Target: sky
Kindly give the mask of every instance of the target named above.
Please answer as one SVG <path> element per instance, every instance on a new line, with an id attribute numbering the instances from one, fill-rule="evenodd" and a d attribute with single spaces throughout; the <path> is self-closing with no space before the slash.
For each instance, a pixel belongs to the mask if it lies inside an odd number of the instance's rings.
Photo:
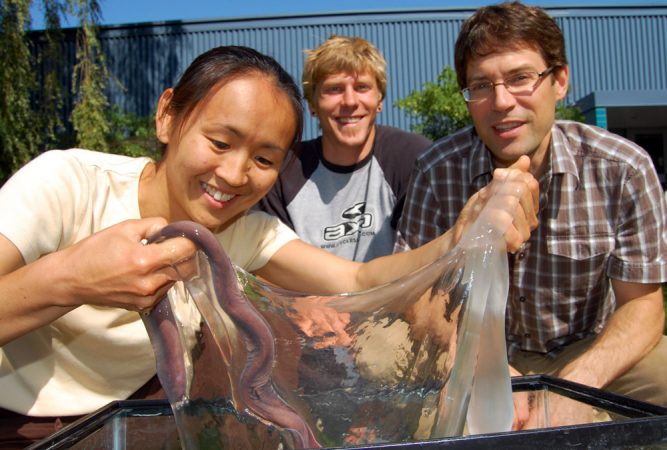
<path id="1" fill-rule="evenodd" d="M 164 21 L 232 18 L 244 18 L 262 16 L 380 10 L 397 9 L 408 9 L 474 7 L 497 2 L 480 0 L 296 0 L 100 0 L 103 25 L 115 25 L 146 22 L 157 22 Z M 667 0 L 648 0 L 644 1 L 622 0 L 532 0 L 525 3 L 542 6 L 634 5 L 639 4 L 667 5 Z M 43 13 L 38 6 L 33 6 L 31 13 L 33 29 L 43 29 Z M 71 21 L 62 24 L 63 27 L 75 27 L 79 24 Z M 33 5 L 41 4 L 41 0 L 33 0 Z"/>

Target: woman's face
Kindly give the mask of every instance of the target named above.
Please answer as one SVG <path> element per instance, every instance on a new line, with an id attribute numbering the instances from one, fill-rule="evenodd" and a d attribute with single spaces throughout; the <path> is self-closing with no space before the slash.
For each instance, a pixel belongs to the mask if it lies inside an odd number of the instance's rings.
<path id="1" fill-rule="evenodd" d="M 166 187 L 169 206 L 168 220 L 192 220 L 214 230 L 243 214 L 269 192 L 276 180 L 283 160 L 296 132 L 296 117 L 288 95 L 277 87 L 271 78 L 258 74 L 251 74 L 226 82 L 194 109 L 183 126 L 170 115 L 165 115 L 157 120 L 158 138 L 168 146 L 162 162 L 166 175 Z"/>

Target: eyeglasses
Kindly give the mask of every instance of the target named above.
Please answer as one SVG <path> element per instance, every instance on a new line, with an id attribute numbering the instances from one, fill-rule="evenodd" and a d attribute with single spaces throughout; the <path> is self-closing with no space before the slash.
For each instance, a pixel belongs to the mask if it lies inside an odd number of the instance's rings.
<path id="1" fill-rule="evenodd" d="M 520 72 L 512 75 L 500 82 L 495 83 L 488 81 L 484 81 L 474 82 L 464 89 L 461 92 L 466 102 L 475 102 L 484 100 L 490 97 L 495 91 L 495 86 L 503 85 L 508 92 L 513 95 L 531 95 L 537 87 L 541 79 L 553 72 L 556 67 L 552 66 L 540 73 L 533 71 Z"/>

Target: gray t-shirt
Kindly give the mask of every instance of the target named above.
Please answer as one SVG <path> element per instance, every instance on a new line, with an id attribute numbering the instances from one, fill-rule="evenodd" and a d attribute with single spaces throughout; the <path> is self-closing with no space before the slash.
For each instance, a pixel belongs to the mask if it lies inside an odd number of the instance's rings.
<path id="1" fill-rule="evenodd" d="M 321 138 L 303 142 L 299 156 L 295 158 L 288 157 L 274 188 L 259 205 L 260 209 L 277 216 L 296 231 L 301 239 L 350 260 L 366 261 L 392 252 L 396 233 L 396 227 L 401 211 L 411 171 L 416 157 L 432 143 L 425 137 L 390 127 L 378 126 L 372 151 L 364 160 L 352 166 L 338 166 L 323 160 Z"/>

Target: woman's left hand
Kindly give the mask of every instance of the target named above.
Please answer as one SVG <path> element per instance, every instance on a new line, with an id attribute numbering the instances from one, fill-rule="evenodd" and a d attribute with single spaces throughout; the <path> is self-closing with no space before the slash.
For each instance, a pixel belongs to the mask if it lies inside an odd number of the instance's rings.
<path id="1" fill-rule="evenodd" d="M 458 242 L 463 235 L 475 221 L 481 220 L 503 235 L 509 252 L 517 252 L 530 237 L 530 233 L 538 226 L 537 212 L 539 205 L 539 182 L 528 172 L 530 161 L 528 157 L 522 156 L 517 162 L 508 168 L 496 169 L 493 174 L 493 179 L 491 183 L 479 191 L 470 198 L 461 212 L 454 228 L 454 242 Z"/>

